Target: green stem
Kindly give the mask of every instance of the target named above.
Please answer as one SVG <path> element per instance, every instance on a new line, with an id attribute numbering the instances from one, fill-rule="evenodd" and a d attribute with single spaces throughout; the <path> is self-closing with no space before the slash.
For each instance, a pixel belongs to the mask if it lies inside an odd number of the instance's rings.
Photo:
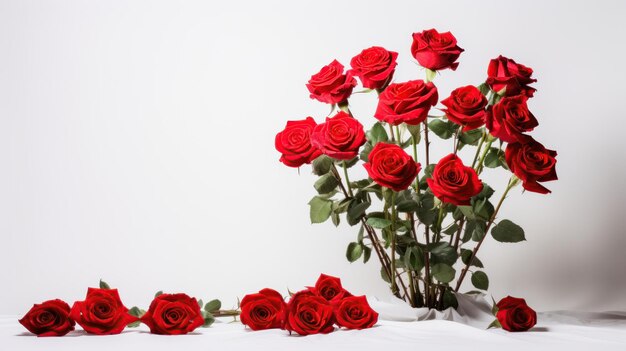
<path id="1" fill-rule="evenodd" d="M 444 210 L 444 204 L 443 201 L 440 205 L 439 211 L 438 214 L 437 229 L 437 233 L 435 233 L 435 239 L 432 241 L 435 242 L 439 242 L 441 239 L 441 235 Z"/>
<path id="2" fill-rule="evenodd" d="M 351 187 L 349 178 L 348 173 L 346 161 L 344 160 L 342 163 L 344 174 L 345 180 L 347 185 L 348 191 L 350 197 L 353 197 L 353 192 Z"/>
<path id="3" fill-rule="evenodd" d="M 390 256 L 391 262 L 391 270 L 393 275 L 397 274 L 396 273 L 396 264 L 395 260 L 396 246 L 396 234 L 395 230 L 396 218 L 396 209 L 395 205 L 396 197 L 396 192 L 392 190 L 391 205 L 391 258 Z M 392 278 L 392 284 L 391 288 L 393 292 L 397 291 L 396 279 Z"/>
<path id="4" fill-rule="evenodd" d="M 415 162 L 417 163 L 418 161 L 418 154 L 416 138 L 413 135 L 412 137 L 413 157 Z M 414 186 L 416 193 L 419 193 L 419 173 L 416 177 Z"/>
<path id="5" fill-rule="evenodd" d="M 399 145 L 402 144 L 401 133 L 400 135 L 400 130 L 399 126 L 396 126 L 396 138 Z"/>
<path id="6" fill-rule="evenodd" d="M 486 130 L 483 130 L 483 134 L 477 147 L 476 152 L 473 159 L 471 167 L 474 168 L 479 155 L 483 144 L 486 138 L 487 138 L 487 134 Z"/>
<path id="7" fill-rule="evenodd" d="M 493 142 L 493 140 L 489 140 L 485 146 L 484 150 L 483 150 L 480 158 L 478 163 L 475 167 L 477 174 L 480 174 L 482 172 L 483 168 L 484 158 L 485 160 L 486 155 L 490 148 Z"/>
<path id="8" fill-rule="evenodd" d="M 393 125 L 391 124 L 389 124 L 389 129 L 391 140 L 391 141 L 395 143 L 395 135 L 393 129 Z"/>

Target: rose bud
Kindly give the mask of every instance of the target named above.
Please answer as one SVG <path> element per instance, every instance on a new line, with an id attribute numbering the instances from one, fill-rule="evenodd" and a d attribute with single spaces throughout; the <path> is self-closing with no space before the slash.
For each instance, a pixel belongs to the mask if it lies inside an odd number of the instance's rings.
<path id="1" fill-rule="evenodd" d="M 343 288 L 340 279 L 336 277 L 321 274 L 317 281 L 315 285 L 314 290 L 317 294 L 325 299 L 332 304 L 337 304 L 345 297 L 351 296 L 351 294 Z"/>
<path id="2" fill-rule="evenodd" d="M 411 49 L 413 55 L 421 66 L 434 71 L 449 68 L 455 71 L 459 63 L 455 62 L 464 50 L 457 45 L 456 38 L 449 32 L 439 33 L 435 28 L 418 33 L 413 33 L 413 43 Z"/>
<path id="3" fill-rule="evenodd" d="M 458 206 L 470 204 L 470 199 L 482 191 L 483 185 L 478 176 L 473 168 L 465 166 L 460 158 L 454 154 L 450 154 L 440 160 L 433 170 L 432 177 L 426 179 L 428 185 L 435 196 L 443 202 L 453 204 Z"/>
<path id="4" fill-rule="evenodd" d="M 288 121 L 284 130 L 278 133 L 275 138 L 275 147 L 282 155 L 279 161 L 290 167 L 299 167 L 304 164 L 310 164 L 316 158 L 322 154 L 318 149 L 311 145 L 310 136 L 313 130 L 317 124 L 312 117 L 307 117 L 305 120 Z"/>
<path id="5" fill-rule="evenodd" d="M 311 94 L 310 97 L 324 103 L 333 104 L 337 104 L 344 103 L 351 94 L 354 87 L 357 83 L 351 73 L 343 74 L 344 66 L 335 60 L 328 65 L 325 66 L 316 74 L 311 77 L 306 86 Z"/>
<path id="6" fill-rule="evenodd" d="M 19 321 L 28 331 L 41 337 L 54 336 L 62 336 L 74 330 L 75 322 L 69 317 L 70 307 L 66 302 L 58 299 L 43 302 L 40 304 L 35 304 Z"/>
<path id="7" fill-rule="evenodd" d="M 128 313 L 128 309 L 123 304 L 121 300 L 117 289 L 108 289 L 88 288 L 87 295 L 84 301 L 76 301 L 73 305 L 70 314 L 71 318 L 77 322 L 87 333 L 103 335 L 119 334 L 129 324 L 139 319 Z"/>
<path id="8" fill-rule="evenodd" d="M 176 294 L 162 294 L 153 299 L 148 310 L 140 320 L 149 327 L 151 333 L 156 334 L 172 335 L 187 334 L 205 323 L 198 303 L 196 299 L 182 293 Z"/>
<path id="9" fill-rule="evenodd" d="M 373 310 L 369 305 L 365 296 L 351 296 L 343 299 L 339 305 L 335 313 L 336 323 L 339 327 L 343 327 L 349 329 L 364 329 L 372 327 L 377 323 L 378 317 L 378 313 Z"/>
<path id="10" fill-rule="evenodd" d="M 525 66 L 517 63 L 513 60 L 500 55 L 499 57 L 490 61 L 488 68 L 488 78 L 486 82 L 494 91 L 499 92 L 505 88 L 504 96 L 513 96 L 521 94 L 532 98 L 536 89 L 528 85 L 537 81 L 531 77 L 533 72 L 531 68 Z"/>
<path id="11" fill-rule="evenodd" d="M 504 330 L 511 331 L 525 331 L 531 328 L 536 324 L 537 318 L 536 312 L 526 304 L 524 299 L 508 296 L 500 300 L 496 305 L 498 309 L 496 317 Z"/>
<path id="12" fill-rule="evenodd" d="M 523 186 L 526 190 L 543 194 L 552 192 L 539 183 L 558 179 L 555 168 L 557 152 L 552 150 L 547 149 L 540 143 L 536 141 L 530 136 L 524 144 L 518 143 L 512 143 L 507 145 L 505 152 L 505 158 L 510 170 L 522 181 Z"/>
<path id="13" fill-rule="evenodd" d="M 398 83 L 390 84 L 379 96 L 379 100 L 375 116 L 379 121 L 388 123 L 394 125 L 405 123 L 412 125 L 416 125 L 426 120 L 429 111 L 432 106 L 436 105 L 438 98 L 437 88 L 431 83 L 426 83 L 421 80 L 414 80 L 403 83 Z"/>
<path id="14" fill-rule="evenodd" d="M 241 310 L 240 319 L 243 324 L 254 330 L 260 330 L 276 328 L 282 328 L 283 322 L 284 312 L 286 305 L 281 294 L 274 290 L 270 289 L 263 289 L 257 293 L 245 295 L 240 304 Z"/>
<path id="15" fill-rule="evenodd" d="M 504 97 L 496 104 L 489 109 L 486 116 L 486 125 L 491 134 L 505 142 L 511 143 L 518 142 L 525 142 L 528 136 L 522 133 L 531 131 L 539 124 L 534 116 L 529 110 L 527 104 L 527 97 L 522 95 L 512 97 Z"/>
<path id="16" fill-rule="evenodd" d="M 421 168 L 420 164 L 415 162 L 411 156 L 409 155 L 398 145 L 379 142 L 374 147 L 369 154 L 368 159 L 368 163 L 363 164 L 368 174 L 376 183 L 396 191 L 402 191 L 407 189 L 415 179 Z"/>
<path id="17" fill-rule="evenodd" d="M 291 332 L 295 332 L 301 335 L 320 334 L 326 334 L 334 331 L 334 308 L 327 300 L 320 296 L 309 290 L 304 290 L 294 294 L 287 305 L 285 321 L 285 329 Z"/>
<path id="18" fill-rule="evenodd" d="M 363 87 L 370 89 L 384 89 L 392 79 L 395 69 L 397 65 L 396 60 L 399 53 L 388 51 L 381 47 L 375 46 L 364 50 L 358 55 L 352 58 L 351 63 L 352 70 L 350 72 L 361 80 Z"/>
<path id="19" fill-rule="evenodd" d="M 311 135 L 311 144 L 327 156 L 340 160 L 350 160 L 357 156 L 359 149 L 366 141 L 365 133 L 362 124 L 345 112 L 341 111 L 331 118 L 326 118 L 326 122 L 320 124 L 315 127 Z"/>
<path id="20" fill-rule="evenodd" d="M 485 108 L 488 102 L 484 95 L 474 86 L 471 85 L 454 89 L 449 97 L 440 102 L 447 107 L 444 111 L 448 120 L 459 125 L 463 126 L 463 131 L 466 132 L 481 127 L 485 122 L 486 113 Z"/>

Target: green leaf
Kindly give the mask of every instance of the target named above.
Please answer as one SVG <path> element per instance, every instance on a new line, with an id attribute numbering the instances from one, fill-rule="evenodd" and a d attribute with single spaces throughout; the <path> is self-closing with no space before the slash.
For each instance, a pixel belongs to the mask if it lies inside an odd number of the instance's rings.
<path id="1" fill-rule="evenodd" d="M 140 326 L 141 325 L 141 321 L 134 321 L 136 322 L 132 322 L 126 325 L 128 326 L 125 327 L 130 328 L 135 328 Z"/>
<path id="2" fill-rule="evenodd" d="M 208 327 L 214 323 L 215 322 L 215 318 L 214 317 L 211 313 L 206 311 L 202 311 L 202 315 L 204 320 L 202 327 Z"/>
<path id="3" fill-rule="evenodd" d="M 391 281 L 388 274 L 385 269 L 385 268 L 381 266 L 381 270 L 380 271 L 381 277 L 385 282 L 390 283 L 391 283 Z"/>
<path id="4" fill-rule="evenodd" d="M 327 174 L 330 170 L 333 163 L 333 160 L 329 157 L 325 155 L 322 155 L 313 160 L 312 165 L 312 169 L 313 173 L 319 176 L 321 176 Z"/>
<path id="5" fill-rule="evenodd" d="M 336 162 L 335 163 L 342 166 L 343 168 L 343 164 L 345 161 L 346 168 L 350 168 L 356 164 L 358 164 L 357 163 L 359 159 L 358 157 L 355 157 L 350 160 L 336 160 Z"/>
<path id="6" fill-rule="evenodd" d="M 492 147 L 486 155 L 484 161 L 484 165 L 489 168 L 496 168 L 500 166 L 505 163 L 504 158 L 504 152 L 500 150 L 497 148 Z"/>
<path id="7" fill-rule="evenodd" d="M 449 139 L 453 136 L 456 131 L 458 127 L 457 125 L 451 122 L 445 122 L 439 119 L 433 119 L 428 125 L 429 129 L 438 136 L 443 139 Z"/>
<path id="8" fill-rule="evenodd" d="M 485 236 L 486 224 L 484 221 L 475 221 L 475 226 L 472 233 L 472 237 L 471 237 L 473 241 L 477 242 L 481 241 L 484 236 Z"/>
<path id="9" fill-rule="evenodd" d="M 451 225 L 445 230 L 442 232 L 448 235 L 451 235 L 457 232 L 458 228 L 458 225 L 455 223 L 454 223 Z"/>
<path id="10" fill-rule="evenodd" d="M 431 272 L 433 276 L 437 280 L 442 283 L 447 283 L 451 282 L 454 278 L 456 272 L 454 268 L 449 265 L 442 263 L 437 263 L 431 267 Z"/>
<path id="11" fill-rule="evenodd" d="M 482 137 L 482 133 L 483 133 L 482 129 L 474 129 L 460 134 L 460 140 L 463 144 L 472 145 L 477 145 L 479 141 Z"/>
<path id="12" fill-rule="evenodd" d="M 367 139 L 371 142 L 372 146 L 378 143 L 379 142 L 385 142 L 389 140 L 388 134 L 387 133 L 385 129 L 382 125 L 382 124 L 378 122 L 373 125 L 373 126 L 371 130 L 370 130 L 366 133 Z"/>
<path id="13" fill-rule="evenodd" d="M 364 256 L 363 262 L 366 263 L 368 262 L 371 256 L 372 249 L 369 247 L 362 245 L 363 251 L 363 258 Z"/>
<path id="14" fill-rule="evenodd" d="M 487 83 L 482 83 L 477 86 L 477 87 L 480 91 L 482 95 L 486 96 L 489 92 L 491 89 Z"/>
<path id="15" fill-rule="evenodd" d="M 100 290 L 101 289 L 111 289 L 109 285 L 106 282 L 101 279 L 99 283 Z"/>
<path id="16" fill-rule="evenodd" d="M 340 215 L 335 212 L 331 212 L 331 216 L 330 217 L 332 222 L 335 227 L 338 227 L 340 224 Z"/>
<path id="17" fill-rule="evenodd" d="M 326 221 L 330 216 L 332 209 L 332 201 L 316 196 L 309 201 L 310 209 L 310 215 L 311 223 L 322 223 Z"/>
<path id="18" fill-rule="evenodd" d="M 354 262 L 360 258 L 363 253 L 363 250 L 362 245 L 356 242 L 350 242 L 347 248 L 346 255 L 346 257 L 350 263 Z"/>
<path id="19" fill-rule="evenodd" d="M 221 301 L 217 299 L 214 299 L 206 303 L 206 305 L 204 305 L 204 310 L 207 312 L 213 312 L 218 311 L 221 307 L 222 306 Z"/>
<path id="20" fill-rule="evenodd" d="M 478 199 L 488 199 L 494 194 L 494 190 L 487 184 L 483 182 L 483 188 L 479 194 L 475 196 Z"/>
<path id="21" fill-rule="evenodd" d="M 469 263 L 470 259 L 472 255 L 472 250 L 465 249 L 461 249 L 461 256 L 462 262 L 466 265 L 475 266 L 480 268 L 484 268 L 484 266 L 482 262 L 476 257 L 473 258 L 471 263 Z"/>
<path id="22" fill-rule="evenodd" d="M 158 291 L 156 292 L 154 297 L 156 298 L 157 297 L 163 294 L 163 291 L 159 290 L 161 291 Z"/>
<path id="23" fill-rule="evenodd" d="M 368 158 L 369 154 L 373 148 L 372 144 L 370 142 L 366 142 L 363 147 L 361 153 L 360 151 L 359 157 L 362 161 L 367 162 L 368 162 Z"/>
<path id="24" fill-rule="evenodd" d="M 472 284 L 477 288 L 483 290 L 488 290 L 489 282 L 488 277 L 484 272 L 480 271 L 475 271 L 472 275 L 471 280 Z"/>
<path id="25" fill-rule="evenodd" d="M 366 210 L 368 209 L 371 204 L 370 202 L 364 202 L 353 205 L 349 208 L 347 212 L 347 217 L 346 217 L 348 222 L 351 226 L 357 224 L 362 216 L 364 215 Z"/>
<path id="26" fill-rule="evenodd" d="M 497 319 L 493 321 L 487 328 L 487 329 L 496 328 L 502 328 L 502 326 L 500 322 Z"/>
<path id="27" fill-rule="evenodd" d="M 412 138 L 414 138 L 416 143 L 419 143 L 421 139 L 421 124 L 413 125 L 406 124 L 406 127 L 410 134 L 411 134 Z"/>
<path id="28" fill-rule="evenodd" d="M 374 228 L 379 229 L 383 229 L 389 227 L 392 223 L 391 221 L 383 218 L 369 217 L 367 220 L 367 224 Z"/>
<path id="29" fill-rule="evenodd" d="M 199 299 L 197 302 L 201 310 L 203 308 L 204 304 L 202 299 Z"/>
<path id="30" fill-rule="evenodd" d="M 449 307 L 456 309 L 458 308 L 458 302 L 456 296 L 452 290 L 453 289 L 447 288 L 444 292 L 443 298 L 444 308 L 445 309 Z"/>
<path id="31" fill-rule="evenodd" d="M 500 242 L 504 242 L 513 243 L 523 241 L 525 240 L 525 236 L 524 231 L 521 227 L 509 220 L 506 219 L 499 222 L 491 231 L 491 233 L 494 239 Z"/>
<path id="32" fill-rule="evenodd" d="M 414 200 L 410 199 L 408 200 L 404 200 L 398 203 L 396 207 L 397 211 L 400 212 L 414 212 L 418 210 L 419 208 L 419 204 Z"/>
<path id="33" fill-rule="evenodd" d="M 336 188 L 339 183 L 336 177 L 332 173 L 328 173 L 323 175 L 314 183 L 314 187 L 319 194 L 324 194 L 328 193 L 332 191 Z"/>
<path id="34" fill-rule="evenodd" d="M 419 272 L 424 266 L 424 256 L 423 252 L 421 248 L 416 246 L 412 246 L 407 249 L 404 256 L 404 262 L 406 267 L 410 270 Z"/>
<path id="35" fill-rule="evenodd" d="M 431 254 L 431 259 L 432 263 L 444 263 L 449 265 L 453 265 L 457 261 L 458 257 L 457 251 L 446 242 L 437 242 L 439 243 L 434 243 L 429 246 L 428 250 Z"/>

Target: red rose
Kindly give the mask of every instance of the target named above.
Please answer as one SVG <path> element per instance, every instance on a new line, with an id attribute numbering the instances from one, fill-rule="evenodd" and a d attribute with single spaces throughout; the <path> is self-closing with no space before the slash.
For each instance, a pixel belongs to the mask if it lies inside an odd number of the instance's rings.
<path id="1" fill-rule="evenodd" d="M 458 206 L 470 204 L 470 199 L 482 191 L 483 185 L 478 176 L 473 168 L 465 166 L 460 158 L 454 154 L 450 154 L 440 160 L 433 170 L 432 177 L 426 179 L 431 190 L 436 197 L 443 202 L 450 203 Z"/>
<path id="2" fill-rule="evenodd" d="M 343 288 L 340 279 L 336 277 L 321 274 L 317 281 L 315 285 L 314 290 L 317 294 L 325 299 L 332 304 L 335 304 L 339 302 L 345 297 L 351 296 L 351 294 Z"/>
<path id="3" fill-rule="evenodd" d="M 299 167 L 303 164 L 309 164 L 316 158 L 322 154 L 319 150 L 311 145 L 310 139 L 310 135 L 317 124 L 312 117 L 308 117 L 304 120 L 292 121 L 287 122 L 285 129 L 277 134 L 275 140 L 275 146 L 276 150 L 282 153 L 280 161 L 286 165 L 292 167 Z"/>
<path id="4" fill-rule="evenodd" d="M 325 103 L 334 104 L 344 103 L 351 94 L 354 87 L 357 83 L 351 73 L 343 74 L 344 66 L 335 60 L 328 65 L 323 67 L 317 74 L 313 75 L 306 86 L 311 93 L 310 97 Z"/>
<path id="5" fill-rule="evenodd" d="M 454 89 L 450 96 L 440 102 L 448 108 L 443 110 L 450 121 L 463 126 L 463 131 L 469 131 L 481 127 L 485 122 L 485 117 L 486 113 L 485 108 L 488 102 L 484 95 L 474 86 L 470 85 Z"/>
<path id="6" fill-rule="evenodd" d="M 156 334 L 176 335 L 189 333 L 205 323 L 197 300 L 179 292 L 178 294 L 161 294 L 154 299 L 145 315 L 141 318 L 141 322 L 145 323 L 150 329 L 151 333 Z"/>
<path id="7" fill-rule="evenodd" d="M 275 328 L 282 328 L 283 324 L 283 318 L 284 310 L 286 305 L 281 294 L 274 290 L 270 289 L 263 289 L 257 293 L 246 295 L 242 300 L 240 305 L 241 309 L 240 319 L 243 324 L 248 326 L 253 330 L 261 330 Z"/>
<path id="8" fill-rule="evenodd" d="M 502 141 L 511 143 L 516 142 L 524 142 L 529 137 L 522 133 L 532 131 L 534 127 L 538 126 L 538 122 L 534 116 L 529 110 L 527 104 L 527 97 L 522 95 L 512 97 L 504 97 L 496 104 L 489 109 L 486 116 L 486 125 L 492 135 L 501 139 Z"/>
<path id="9" fill-rule="evenodd" d="M 378 313 L 373 310 L 369 305 L 365 296 L 354 296 L 350 297 L 346 297 L 339 305 L 335 314 L 336 322 L 339 327 L 344 327 L 350 329 L 362 329 L 369 328 L 375 325 L 378 319 Z"/>
<path id="10" fill-rule="evenodd" d="M 413 33 L 413 43 L 411 49 L 413 55 L 421 66 L 434 71 L 449 68 L 455 71 L 459 63 L 455 62 L 464 50 L 457 45 L 456 38 L 450 32 L 440 33 L 436 29 L 431 29 L 418 33 Z"/>
<path id="11" fill-rule="evenodd" d="M 123 304 L 121 300 L 117 289 L 108 289 L 88 288 L 87 294 L 84 301 L 76 301 L 73 305 L 69 316 L 75 321 L 87 332 L 92 334 L 105 335 L 118 334 L 130 323 L 137 321 L 138 319 L 128 313 L 128 309 Z"/>
<path id="12" fill-rule="evenodd" d="M 375 46 L 364 50 L 358 55 L 352 58 L 351 63 L 352 70 L 350 71 L 355 76 L 359 77 L 364 87 L 370 89 L 383 89 L 391 80 L 397 65 L 396 60 L 399 53 L 388 51 L 381 47 Z"/>
<path id="13" fill-rule="evenodd" d="M 395 144 L 390 144 L 378 142 L 371 151 L 368 157 L 368 163 L 364 164 L 369 176 L 378 184 L 397 191 L 402 191 L 407 189 L 411 184 L 421 169 L 421 165 L 413 160 L 401 147 Z"/>
<path id="14" fill-rule="evenodd" d="M 404 122 L 411 125 L 416 125 L 426 120 L 429 111 L 432 106 L 436 105 L 438 98 L 437 88 L 431 82 L 427 83 L 421 80 L 415 80 L 401 83 L 390 84 L 379 96 L 379 101 L 375 115 L 378 120 L 384 122 L 394 125 L 398 125 Z"/>
<path id="15" fill-rule="evenodd" d="M 512 143 L 508 144 L 505 152 L 505 157 L 507 164 L 512 172 L 523 182 L 523 186 L 526 190 L 543 194 L 552 192 L 537 182 L 544 182 L 558 179 L 555 168 L 557 152 L 552 150 L 546 149 L 543 145 L 532 138 L 528 136 L 528 140 L 524 144 L 518 143 Z"/>
<path id="16" fill-rule="evenodd" d="M 327 300 L 320 296 L 316 295 L 313 291 L 308 290 L 304 290 L 294 294 L 287 305 L 284 329 L 295 332 L 301 335 L 307 335 L 320 333 L 325 334 L 329 333 L 333 331 L 334 318 L 333 307 Z"/>
<path id="17" fill-rule="evenodd" d="M 358 150 L 366 141 L 365 133 L 362 124 L 345 112 L 341 111 L 331 118 L 326 118 L 326 122 L 318 125 L 314 129 L 311 135 L 311 144 L 318 149 L 324 154 L 330 157 L 341 160 L 348 160 L 352 159 L 358 155 Z"/>
<path id="18" fill-rule="evenodd" d="M 497 303 L 498 312 L 496 313 L 496 317 L 502 326 L 502 328 L 508 331 L 525 331 L 530 329 L 536 324 L 537 316 L 535 311 L 527 305 L 524 299 L 508 296 Z"/>
<path id="19" fill-rule="evenodd" d="M 538 81 L 535 79 L 531 78 L 533 71 L 532 69 L 500 55 L 499 57 L 490 61 L 488 68 L 488 76 L 487 83 L 494 91 L 499 92 L 506 87 L 505 96 L 513 96 L 522 94 L 532 98 L 536 89 L 527 85 Z"/>
<path id="20" fill-rule="evenodd" d="M 19 321 L 26 329 L 32 333 L 42 337 L 51 336 L 61 336 L 65 335 L 69 332 L 74 330 L 75 322 L 69 317 L 70 307 L 67 303 L 58 299 L 43 302 L 40 304 L 35 304 Z"/>

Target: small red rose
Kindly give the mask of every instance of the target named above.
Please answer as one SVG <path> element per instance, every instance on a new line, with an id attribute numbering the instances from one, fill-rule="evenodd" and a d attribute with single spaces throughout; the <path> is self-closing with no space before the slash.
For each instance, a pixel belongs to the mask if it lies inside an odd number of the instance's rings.
<path id="1" fill-rule="evenodd" d="M 128 313 L 128 309 L 123 304 L 121 300 L 117 289 L 108 289 L 88 288 L 87 295 L 84 301 L 76 301 L 73 305 L 69 316 L 75 321 L 87 332 L 92 334 L 103 335 L 119 334 L 130 323 L 137 321 L 138 319 Z"/>
<path id="2" fill-rule="evenodd" d="M 351 94 L 354 87 L 357 83 L 351 73 L 343 74 L 344 66 L 336 60 L 335 60 L 328 65 L 323 67 L 317 74 L 313 75 L 306 86 L 311 94 L 310 97 L 324 103 L 333 104 L 337 104 L 344 103 Z"/>
<path id="3" fill-rule="evenodd" d="M 320 334 L 326 334 L 334 331 L 334 308 L 327 300 L 310 290 L 304 290 L 294 294 L 291 298 L 287 305 L 284 328 L 291 332 L 295 332 L 301 335 Z"/>
<path id="4" fill-rule="evenodd" d="M 431 82 L 427 83 L 421 80 L 414 80 L 403 83 L 398 83 L 390 84 L 379 96 L 379 100 L 375 116 L 379 121 L 388 123 L 394 125 L 405 123 L 412 125 L 416 125 L 426 120 L 430 108 L 436 104 L 438 100 L 438 94 L 437 89 Z"/>
<path id="5" fill-rule="evenodd" d="M 348 160 L 352 159 L 358 155 L 359 148 L 366 142 L 365 132 L 361 123 L 344 111 L 341 111 L 331 118 L 326 118 L 326 122 L 318 125 L 314 129 L 311 135 L 311 144 L 327 156 L 340 160 Z"/>
<path id="6" fill-rule="evenodd" d="M 198 303 L 196 299 L 182 293 L 177 294 L 161 294 L 154 299 L 145 315 L 140 320 L 150 328 L 150 332 L 154 334 L 174 335 L 187 334 L 205 323 Z"/>
<path id="7" fill-rule="evenodd" d="M 346 297 L 351 296 L 349 292 L 343 288 L 341 283 L 340 278 L 335 277 L 321 274 L 317 281 L 315 285 L 314 290 L 317 294 L 325 299 L 332 304 L 336 304 Z"/>
<path id="8" fill-rule="evenodd" d="M 488 68 L 488 76 L 487 83 L 494 91 L 499 92 L 506 87 L 505 96 L 513 96 L 521 94 L 532 98 L 536 89 L 528 85 L 538 81 L 531 77 L 533 72 L 531 68 L 525 66 L 517 63 L 513 60 L 500 55 L 499 57 L 490 61 Z"/>
<path id="9" fill-rule="evenodd" d="M 353 296 L 344 298 L 340 303 L 335 314 L 337 325 L 349 329 L 365 329 L 374 326 L 378 320 L 378 313 L 373 310 L 368 303 L 365 296 Z"/>
<path id="10" fill-rule="evenodd" d="M 275 147 L 282 155 L 279 161 L 290 167 L 299 167 L 304 164 L 310 164 L 316 158 L 322 154 L 318 149 L 311 145 L 310 135 L 317 124 L 312 117 L 307 117 L 305 120 L 288 121 L 284 130 L 277 134 L 275 140 Z"/>
<path id="11" fill-rule="evenodd" d="M 359 54 L 351 59 L 351 64 L 352 69 L 350 72 L 355 76 L 359 77 L 364 87 L 370 89 L 383 89 L 388 85 L 392 78 L 397 65 L 396 60 L 398 56 L 397 52 L 388 51 L 381 47 L 375 46 L 364 50 Z"/>
<path id="12" fill-rule="evenodd" d="M 409 155 L 398 145 L 378 142 L 371 151 L 368 157 L 368 162 L 364 166 L 369 176 L 378 184 L 396 191 L 402 191 L 407 189 L 415 179 L 421 168 L 421 165 L 413 160 L 413 158 Z"/>
<path id="13" fill-rule="evenodd" d="M 411 49 L 413 55 L 421 66 L 434 71 L 449 68 L 455 71 L 459 63 L 455 62 L 464 50 L 458 46 L 456 38 L 449 32 L 439 33 L 435 28 L 418 33 L 413 33 L 413 43 Z"/>
<path id="14" fill-rule="evenodd" d="M 428 185 L 435 196 L 443 202 L 453 204 L 458 206 L 470 204 L 470 199 L 482 191 L 483 185 L 478 176 L 473 168 L 465 166 L 460 158 L 454 154 L 450 154 L 440 160 L 433 170 L 432 177 L 426 179 Z"/>
<path id="15" fill-rule="evenodd" d="M 274 290 L 270 289 L 261 289 L 258 293 L 246 295 L 242 300 L 240 305 L 241 309 L 240 319 L 243 324 L 248 326 L 251 330 L 260 330 L 276 328 L 282 328 L 283 324 L 284 311 L 286 307 L 284 300 L 281 294 Z"/>
<path id="16" fill-rule="evenodd" d="M 512 172 L 522 181 L 523 186 L 526 190 L 543 194 L 552 192 L 538 182 L 554 181 L 558 179 L 556 172 L 556 160 L 557 152 L 552 150 L 547 149 L 540 143 L 536 141 L 530 136 L 524 143 L 511 143 L 506 146 L 505 157 L 507 164 Z"/>
<path id="17" fill-rule="evenodd" d="M 499 138 L 503 141 L 509 143 L 520 142 L 524 143 L 529 137 L 523 133 L 531 131 L 538 125 L 538 122 L 527 106 L 527 97 L 523 95 L 518 95 L 511 97 L 504 97 L 496 104 L 489 109 L 486 116 L 486 126 L 492 135 Z"/>
<path id="18" fill-rule="evenodd" d="M 511 331 L 527 331 L 535 325 L 537 320 L 537 316 L 535 311 L 529 307 L 524 299 L 507 296 L 498 302 L 497 305 L 498 310 L 496 314 L 496 317 L 504 330 Z"/>
<path id="19" fill-rule="evenodd" d="M 486 113 L 485 108 L 488 102 L 485 96 L 481 93 L 479 89 L 474 86 L 469 85 L 455 89 L 448 98 L 441 101 L 442 104 L 448 108 L 444 110 L 448 119 L 454 123 L 463 126 L 463 131 L 469 131 L 481 127 L 485 122 Z"/>
<path id="20" fill-rule="evenodd" d="M 75 322 L 69 317 L 70 307 L 66 302 L 56 299 L 43 302 L 40 304 L 35 304 L 19 321 L 28 331 L 41 337 L 54 336 L 63 336 L 75 329 Z"/>

